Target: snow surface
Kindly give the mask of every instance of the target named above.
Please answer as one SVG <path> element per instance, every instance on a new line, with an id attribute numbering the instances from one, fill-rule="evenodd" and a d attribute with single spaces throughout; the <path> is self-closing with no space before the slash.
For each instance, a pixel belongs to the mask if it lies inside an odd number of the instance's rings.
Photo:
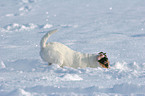
<path id="1" fill-rule="evenodd" d="M 99 96 L 120 96 L 124 95 L 141 96 L 145 96 L 145 42 L 145 0 L 76 0 L 0 0 L 0 70 L 0 96 Z M 48 66 L 47 63 L 42 61 L 39 55 L 40 48 L 39 44 L 40 40 L 45 33 L 50 30 L 56 28 L 60 30 L 50 38 L 49 41 L 55 41 L 60 42 L 66 45 L 72 49 L 84 53 L 97 53 L 101 51 L 106 52 L 110 61 L 111 69 L 97 68 L 88 68 L 80 69 L 82 68 L 75 69 L 66 67 L 62 68 L 56 65 Z"/>

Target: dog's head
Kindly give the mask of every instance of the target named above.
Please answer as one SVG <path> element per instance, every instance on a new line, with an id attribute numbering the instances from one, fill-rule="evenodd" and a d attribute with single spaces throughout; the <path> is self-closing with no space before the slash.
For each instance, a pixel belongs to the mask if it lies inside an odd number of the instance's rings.
<path id="1" fill-rule="evenodd" d="M 108 57 L 107 59 L 106 53 L 100 52 L 97 57 L 97 59 L 100 65 L 105 68 L 109 68 L 110 67 L 109 64 Z"/>

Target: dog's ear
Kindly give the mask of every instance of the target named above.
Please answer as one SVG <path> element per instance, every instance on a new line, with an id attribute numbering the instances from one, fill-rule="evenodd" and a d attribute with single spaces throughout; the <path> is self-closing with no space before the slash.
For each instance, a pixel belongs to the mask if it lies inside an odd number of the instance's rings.
<path id="1" fill-rule="evenodd" d="M 100 54 L 106 55 L 106 53 L 102 52 L 97 53 Z"/>
<path id="2" fill-rule="evenodd" d="M 103 52 L 99 52 L 101 53 L 97 53 L 99 54 L 103 54 Z"/>

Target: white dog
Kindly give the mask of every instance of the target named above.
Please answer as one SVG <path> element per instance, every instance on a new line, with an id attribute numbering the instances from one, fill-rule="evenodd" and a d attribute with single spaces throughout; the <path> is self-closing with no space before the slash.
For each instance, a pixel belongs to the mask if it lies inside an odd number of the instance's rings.
<path id="1" fill-rule="evenodd" d="M 96 55 L 97 54 L 87 54 L 74 51 L 66 46 L 60 43 L 56 42 L 52 42 L 46 43 L 48 39 L 51 35 L 57 31 L 58 30 L 54 30 L 50 31 L 44 35 L 40 43 L 41 50 L 40 51 L 40 55 L 43 60 L 47 62 L 48 62 L 49 65 L 53 64 L 57 64 L 61 66 L 61 67 L 66 66 L 76 68 L 80 67 L 81 68 L 90 67 L 94 68 L 98 67 L 109 68 L 109 63 L 108 59 L 106 55 L 106 53 L 100 52 L 100 53 Z"/>

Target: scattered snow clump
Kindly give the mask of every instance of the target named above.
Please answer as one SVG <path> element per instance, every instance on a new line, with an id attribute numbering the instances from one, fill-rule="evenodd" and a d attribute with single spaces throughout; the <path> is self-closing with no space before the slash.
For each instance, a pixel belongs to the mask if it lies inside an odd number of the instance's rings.
<path id="1" fill-rule="evenodd" d="M 62 76 L 62 80 L 67 81 L 79 81 L 84 79 L 79 76 L 75 74 L 67 74 Z"/>

